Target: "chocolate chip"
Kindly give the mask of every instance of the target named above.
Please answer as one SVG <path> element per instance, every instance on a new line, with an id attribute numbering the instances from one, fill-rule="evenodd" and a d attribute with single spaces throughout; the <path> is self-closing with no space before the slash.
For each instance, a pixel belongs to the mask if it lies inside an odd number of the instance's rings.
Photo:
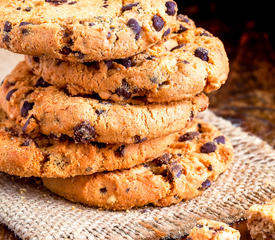
<path id="1" fill-rule="evenodd" d="M 22 30 L 21 28 L 21 33 L 24 35 L 28 35 L 30 32 L 30 30 L 28 29 L 23 28 Z"/>
<path id="2" fill-rule="evenodd" d="M 24 10 L 24 11 L 29 12 L 32 10 L 32 7 L 26 7 Z"/>
<path id="3" fill-rule="evenodd" d="M 197 124 L 198 130 L 200 133 L 203 133 L 202 127 L 201 123 L 199 123 Z"/>
<path id="4" fill-rule="evenodd" d="M 107 146 L 107 144 L 105 143 L 95 142 L 90 143 L 94 146 L 98 147 L 100 149 L 108 147 Z"/>
<path id="5" fill-rule="evenodd" d="M 110 5 L 106 4 L 102 6 L 105 8 L 109 8 L 107 7 Z"/>
<path id="6" fill-rule="evenodd" d="M 76 126 L 75 125 L 74 132 L 74 141 L 78 143 L 80 142 L 83 143 L 88 143 L 94 140 L 96 133 L 94 128 L 88 121 L 84 121 Z"/>
<path id="7" fill-rule="evenodd" d="M 216 137 L 213 141 L 217 143 L 218 144 L 225 144 L 225 137 L 223 136 L 220 136 Z"/>
<path id="8" fill-rule="evenodd" d="M 17 7 L 16 10 L 21 10 L 21 7 Z"/>
<path id="9" fill-rule="evenodd" d="M 125 153 L 125 145 L 122 145 L 119 147 L 114 151 L 115 155 L 115 156 L 120 157 L 124 157 Z"/>
<path id="10" fill-rule="evenodd" d="M 201 224 L 196 224 L 196 227 L 199 228 L 203 228 L 203 225 Z"/>
<path id="11" fill-rule="evenodd" d="M 130 188 L 128 188 L 124 191 L 126 191 L 127 194 L 130 190 Z"/>
<path id="12" fill-rule="evenodd" d="M 67 56 L 68 55 L 73 52 L 72 51 L 71 49 L 67 47 L 63 47 L 60 52 L 62 54 Z"/>
<path id="13" fill-rule="evenodd" d="M 134 7 L 138 6 L 139 3 L 138 2 L 136 3 L 128 4 L 123 6 L 122 8 L 122 12 L 130 10 Z"/>
<path id="14" fill-rule="evenodd" d="M 27 128 L 30 123 L 31 119 L 35 117 L 32 115 L 31 115 L 25 123 L 22 129 L 23 132 L 26 132 Z"/>
<path id="15" fill-rule="evenodd" d="M 155 56 L 150 56 L 146 57 L 146 60 L 152 60 L 156 58 Z"/>
<path id="16" fill-rule="evenodd" d="M 210 153 L 215 152 L 217 148 L 214 142 L 209 142 L 205 143 L 204 145 L 202 145 L 200 149 L 201 153 L 206 153 L 206 154 Z"/>
<path id="17" fill-rule="evenodd" d="M 158 32 L 162 30 L 164 26 L 164 24 L 165 24 L 163 20 L 160 16 L 156 15 L 154 15 L 152 21 L 153 21 L 153 25 L 156 31 Z"/>
<path id="18" fill-rule="evenodd" d="M 135 34 L 135 39 L 138 40 L 140 36 L 141 31 L 141 27 L 137 21 L 138 20 L 132 19 L 131 19 L 127 22 L 127 26 L 133 30 L 133 31 L 136 35 Z"/>
<path id="19" fill-rule="evenodd" d="M 132 64 L 133 64 L 131 59 L 130 58 L 127 58 L 123 59 L 118 59 L 114 61 L 122 65 L 126 68 L 128 68 L 132 66 Z"/>
<path id="20" fill-rule="evenodd" d="M 178 49 L 182 48 L 185 44 L 181 44 L 175 47 L 170 50 L 171 52 Z"/>
<path id="21" fill-rule="evenodd" d="M 213 169 L 212 165 L 211 164 L 206 168 L 210 171 L 214 170 Z"/>
<path id="22" fill-rule="evenodd" d="M 191 109 L 190 116 L 190 120 L 191 122 L 194 118 L 194 113 Z"/>
<path id="23" fill-rule="evenodd" d="M 200 135 L 200 133 L 198 132 L 189 132 L 185 133 L 186 134 L 180 136 L 178 140 L 180 142 L 190 141 L 194 139 L 196 137 Z"/>
<path id="24" fill-rule="evenodd" d="M 212 37 L 211 34 L 206 31 L 202 31 L 204 32 L 200 33 L 200 36 L 203 36 Z"/>
<path id="25" fill-rule="evenodd" d="M 34 87 L 40 87 L 45 88 L 50 86 L 52 85 L 47 82 L 45 81 L 44 80 L 41 76 L 37 81 Z"/>
<path id="26" fill-rule="evenodd" d="M 104 110 L 100 110 L 96 109 L 95 112 L 97 115 L 100 115 L 106 111 Z"/>
<path id="27" fill-rule="evenodd" d="M 163 155 L 153 160 L 156 165 L 158 166 L 167 165 L 170 161 L 172 157 L 171 154 L 167 153 L 164 153 Z"/>
<path id="28" fill-rule="evenodd" d="M 34 103 L 26 101 L 23 103 L 23 105 L 21 109 L 21 116 L 23 117 L 27 117 L 29 111 L 33 109 Z"/>
<path id="29" fill-rule="evenodd" d="M 28 25 L 32 25 L 32 23 L 28 22 L 21 22 L 19 25 L 19 27 Z"/>
<path id="30" fill-rule="evenodd" d="M 182 25 L 180 25 L 179 30 L 175 33 L 177 33 L 179 34 L 184 32 L 189 29 L 187 28 Z"/>
<path id="31" fill-rule="evenodd" d="M 105 61 L 105 63 L 108 69 L 111 69 L 113 66 L 113 61 L 112 60 L 109 60 Z"/>
<path id="32" fill-rule="evenodd" d="M 72 5 L 73 5 L 77 3 L 77 1 L 72 1 L 67 4 Z"/>
<path id="33" fill-rule="evenodd" d="M 107 188 L 105 187 L 101 188 L 100 187 L 100 191 L 102 194 L 106 194 L 107 192 Z"/>
<path id="34" fill-rule="evenodd" d="M 189 18 L 181 14 L 180 13 L 177 17 L 177 20 L 181 22 L 189 23 L 191 21 L 188 19 Z"/>
<path id="35" fill-rule="evenodd" d="M 204 61 L 208 61 L 209 59 L 208 54 L 208 50 L 200 47 L 196 49 L 194 54 L 196 54 L 194 55 Z"/>
<path id="36" fill-rule="evenodd" d="M 27 139 L 27 140 L 23 142 L 20 146 L 23 146 L 21 147 L 25 146 L 29 146 L 30 145 L 32 140 L 31 139 Z"/>
<path id="37" fill-rule="evenodd" d="M 91 167 L 87 167 L 85 170 L 87 172 L 89 172 L 93 169 Z"/>
<path id="38" fill-rule="evenodd" d="M 111 38 L 111 32 L 108 32 L 106 38 L 109 39 Z"/>
<path id="39" fill-rule="evenodd" d="M 12 30 L 12 26 L 11 22 L 7 21 L 6 21 L 4 25 L 4 29 L 3 30 L 8 33 L 9 32 Z"/>
<path id="40" fill-rule="evenodd" d="M 100 68 L 99 62 L 84 62 L 83 64 L 88 67 L 92 67 L 96 69 L 97 70 L 101 69 Z"/>
<path id="41" fill-rule="evenodd" d="M 167 171 L 167 177 L 169 181 L 169 182 L 173 182 L 175 178 L 179 178 L 182 174 L 182 166 L 176 162 L 172 162 L 168 168 Z"/>
<path id="42" fill-rule="evenodd" d="M 125 99 L 129 99 L 132 95 L 132 93 L 130 91 L 130 87 L 128 83 L 127 83 L 125 79 L 124 80 L 123 78 L 121 87 L 117 88 L 115 91 L 115 93 L 119 96 L 125 97 L 123 98 Z"/>
<path id="43" fill-rule="evenodd" d="M 163 37 L 165 37 L 167 36 L 171 33 L 171 29 L 169 28 L 164 32 Z"/>
<path id="44" fill-rule="evenodd" d="M 141 143 L 147 140 L 146 136 L 145 138 L 141 138 L 140 136 L 136 135 L 134 138 L 134 143 L 137 143 L 135 144 L 140 143 Z"/>
<path id="45" fill-rule="evenodd" d="M 60 5 L 68 2 L 66 1 L 68 0 L 45 0 L 45 2 L 50 3 L 56 5 Z"/>
<path id="46" fill-rule="evenodd" d="M 14 92 L 15 92 L 19 89 L 16 88 L 11 90 L 10 90 L 6 96 L 6 100 L 9 101 L 10 101 L 11 98 Z"/>
<path id="47" fill-rule="evenodd" d="M 96 24 L 91 22 L 87 25 L 91 27 L 95 25 Z"/>
<path id="48" fill-rule="evenodd" d="M 166 12 L 168 15 L 173 16 L 176 14 L 176 3 L 172 1 L 167 1 L 165 5 L 167 9 Z"/>
<path id="49" fill-rule="evenodd" d="M 2 37 L 3 42 L 9 43 L 11 39 L 7 34 L 5 35 L 4 35 L 3 39 Z"/>
<path id="50" fill-rule="evenodd" d="M 200 188 L 197 190 L 204 190 L 208 189 L 211 185 L 211 181 L 207 179 L 208 180 L 206 180 L 202 183 Z"/>
<path id="51" fill-rule="evenodd" d="M 191 63 L 186 60 L 182 60 L 184 61 L 180 61 L 180 63 L 189 64 Z"/>

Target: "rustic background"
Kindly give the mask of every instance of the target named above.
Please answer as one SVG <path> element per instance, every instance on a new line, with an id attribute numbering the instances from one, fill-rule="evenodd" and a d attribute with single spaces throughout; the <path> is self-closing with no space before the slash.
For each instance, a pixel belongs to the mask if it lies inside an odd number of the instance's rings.
<path id="1" fill-rule="evenodd" d="M 251 1 L 229 1 L 231 2 L 218 1 L 178 0 L 180 11 L 195 20 L 198 26 L 202 26 L 223 40 L 230 59 L 231 70 L 228 82 L 222 89 L 211 95 L 211 108 L 217 114 L 232 121 L 236 125 L 241 126 L 246 130 L 261 137 L 275 148 L 275 62 L 274 43 L 275 45 L 274 27 L 270 27 L 268 23 L 271 22 L 272 8 L 267 0 L 260 3 Z M 9 54 L 4 51 L 0 51 L 0 78 L 2 79 L 6 73 L 12 69 L 16 61 L 22 57 Z M 0 225 L 0 240 L 13 240 L 17 238 L 2 225 Z M 243 239 L 249 239 L 246 233 L 245 224 L 236 224 L 236 227 L 241 228 L 243 235 Z"/>

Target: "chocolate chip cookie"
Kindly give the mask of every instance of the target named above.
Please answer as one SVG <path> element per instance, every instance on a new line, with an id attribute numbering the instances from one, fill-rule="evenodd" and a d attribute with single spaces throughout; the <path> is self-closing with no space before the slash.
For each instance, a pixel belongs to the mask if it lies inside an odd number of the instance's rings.
<path id="1" fill-rule="evenodd" d="M 148 102 L 164 102 L 180 100 L 191 97 L 203 91 L 208 92 L 218 89 L 225 81 L 227 77 L 229 69 L 227 56 L 222 43 L 219 39 L 214 37 L 208 32 L 201 28 L 196 28 L 191 20 L 183 16 L 178 16 L 177 33 L 171 33 L 168 39 L 162 41 L 148 49 L 144 52 L 132 57 L 118 60 L 108 61 L 77 63 L 72 63 L 44 57 L 26 57 L 26 61 L 32 70 L 37 75 L 42 76 L 44 80 L 60 88 L 66 88 L 71 95 L 83 95 L 95 92 L 103 99 L 115 101 L 123 101 L 137 97 L 145 97 Z"/>
<path id="2" fill-rule="evenodd" d="M 23 133 L 21 127 L 16 125 L 14 121 L 9 119 L 5 113 L 0 108 L 0 171 L 13 175 L 24 177 L 32 177 L 30 176 L 41 177 L 64 178 L 79 175 L 89 175 L 98 172 L 130 168 L 143 163 L 150 161 L 155 158 L 161 156 L 170 145 L 175 144 L 187 138 L 181 136 L 188 136 L 189 142 L 198 135 L 199 131 L 198 125 L 200 122 L 195 120 L 185 129 L 179 132 L 160 138 L 144 141 L 144 139 L 136 139 L 137 143 L 124 145 L 118 144 L 108 145 L 103 143 L 93 142 L 89 144 L 78 143 L 74 143 L 72 139 L 67 138 L 63 136 L 60 140 L 52 136 L 39 135 L 34 138 Z M 212 139 L 217 132 L 210 133 L 210 130 L 207 135 L 213 134 Z"/>
<path id="3" fill-rule="evenodd" d="M 206 123 L 199 121 L 194 129 L 178 136 L 176 141 L 170 144 L 168 148 L 158 157 L 151 161 L 129 169 L 110 172 L 96 173 L 89 176 L 79 176 L 72 178 L 63 179 L 59 178 L 43 178 L 44 185 L 52 191 L 72 201 L 83 203 L 90 206 L 100 207 L 105 209 L 120 210 L 143 206 L 151 203 L 156 206 L 168 206 L 179 202 L 183 200 L 189 200 L 201 194 L 205 190 L 211 187 L 211 183 L 223 172 L 226 170 L 233 157 L 233 150 L 230 141 L 223 136 L 216 128 Z"/>
<path id="4" fill-rule="evenodd" d="M 141 52 L 161 40 L 164 35 L 173 30 L 177 12 L 177 6 L 174 1 L 162 0 L 141 0 L 137 1 L 129 0 L 122 1 L 118 0 L 37 0 L 19 1 L 7 0 L 0 2 L 0 47 L 18 53 L 37 56 L 44 55 L 55 58 L 78 62 L 96 61 L 110 59 L 125 58 Z"/>
<path id="5" fill-rule="evenodd" d="M 160 104 L 149 104 L 141 100 L 137 100 L 129 104 L 123 103 L 115 103 L 103 101 L 94 96 L 76 97 L 72 97 L 65 91 L 60 90 L 51 85 L 42 78 L 35 75 L 30 71 L 25 62 L 21 62 L 5 80 L 0 88 L 0 104 L 5 112 L 20 125 L 25 133 L 33 135 L 39 132 L 46 135 L 54 134 L 57 138 L 65 135 L 73 138 L 75 142 L 89 143 L 94 141 L 108 143 L 134 143 L 141 140 L 161 137 L 183 129 L 186 125 L 197 113 L 206 109 L 208 105 L 208 98 L 202 94 L 183 101 Z"/>
<path id="6" fill-rule="evenodd" d="M 247 213 L 247 220 L 248 218 L 247 225 L 248 229 L 250 232 L 251 237 L 256 240 L 266 240 L 271 239 L 269 240 L 275 239 L 275 198 L 273 198 L 273 199 L 265 204 L 261 205 L 255 204 L 257 205 L 252 205 L 249 209 Z"/>
<path id="7" fill-rule="evenodd" d="M 215 221 L 211 220 L 203 219 L 198 221 L 196 226 L 191 230 L 190 234 L 187 238 L 186 240 L 239 240 L 240 238 L 240 232 L 230 227 L 227 224 L 220 222 Z"/>

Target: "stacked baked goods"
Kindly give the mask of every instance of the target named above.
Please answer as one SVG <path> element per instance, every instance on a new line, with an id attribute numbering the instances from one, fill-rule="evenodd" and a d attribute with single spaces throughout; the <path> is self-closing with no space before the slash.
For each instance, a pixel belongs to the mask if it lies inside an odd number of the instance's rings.
<path id="1" fill-rule="evenodd" d="M 0 1 L 0 47 L 26 55 L 25 61 L 19 63 L 11 73 L 4 80 L 0 89 L 0 103 L 1 107 L 0 120 L 0 171 L 22 177 L 40 177 L 47 188 L 68 200 L 106 209 L 120 210 L 152 204 L 156 206 L 166 206 L 196 197 L 209 187 L 214 180 L 227 169 L 232 157 L 232 147 L 230 142 L 212 125 L 196 118 L 197 114 L 208 108 L 208 99 L 205 93 L 218 89 L 226 80 L 228 73 L 228 61 L 222 42 L 204 29 L 197 27 L 191 19 L 177 13 L 177 4 L 173 1 L 159 0 L 108 0 L 33 0 L 17 1 Z"/>

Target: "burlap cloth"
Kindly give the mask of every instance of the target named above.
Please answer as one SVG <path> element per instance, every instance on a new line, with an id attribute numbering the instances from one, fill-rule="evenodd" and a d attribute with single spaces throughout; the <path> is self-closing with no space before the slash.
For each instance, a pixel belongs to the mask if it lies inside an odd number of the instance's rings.
<path id="1" fill-rule="evenodd" d="M 68 202 L 50 193 L 39 184 L 29 180 L 15 178 L 0 173 L 0 222 L 4 223 L 22 239 L 40 240 L 63 239 L 108 239 L 112 240 L 121 239 L 158 239 L 166 234 L 172 237 L 186 234 L 195 223 L 196 219 L 203 217 L 220 220 L 229 223 L 237 221 L 244 215 L 244 211 L 252 204 L 262 202 L 275 196 L 275 151 L 258 137 L 251 136 L 229 122 L 215 115 L 207 110 L 201 117 L 221 129 L 223 133 L 231 139 L 235 149 L 235 160 L 228 171 L 221 176 L 201 197 L 166 208 L 149 207 L 123 212 L 113 212 L 99 210 Z"/>

